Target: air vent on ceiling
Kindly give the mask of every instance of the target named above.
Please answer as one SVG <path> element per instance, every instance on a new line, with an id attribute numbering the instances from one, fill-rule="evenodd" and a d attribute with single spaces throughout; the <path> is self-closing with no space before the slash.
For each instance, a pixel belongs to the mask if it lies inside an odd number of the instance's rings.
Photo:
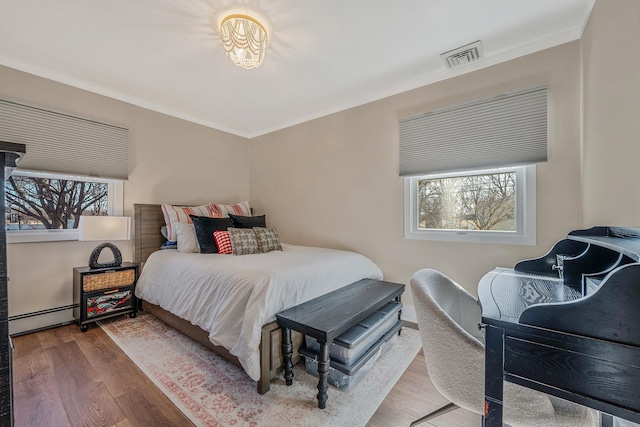
<path id="1" fill-rule="evenodd" d="M 464 66 L 480 61 L 483 57 L 482 42 L 480 40 L 453 50 L 441 54 L 441 57 L 449 69 L 452 69 Z"/>

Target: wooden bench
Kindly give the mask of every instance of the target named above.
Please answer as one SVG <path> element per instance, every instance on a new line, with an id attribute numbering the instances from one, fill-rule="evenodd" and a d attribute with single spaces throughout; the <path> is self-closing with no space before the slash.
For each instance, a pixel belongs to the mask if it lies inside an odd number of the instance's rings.
<path id="1" fill-rule="evenodd" d="M 320 350 L 318 360 L 318 407 L 324 409 L 328 398 L 327 393 L 328 387 L 327 376 L 330 368 L 329 349 L 334 339 L 392 300 L 400 301 L 405 285 L 371 279 L 364 279 L 284 311 L 276 314 L 278 324 L 282 329 L 282 348 L 286 385 L 293 385 L 293 365 L 291 360 L 293 349 L 291 338 L 291 330 L 297 331 L 314 338 L 320 343 Z"/>

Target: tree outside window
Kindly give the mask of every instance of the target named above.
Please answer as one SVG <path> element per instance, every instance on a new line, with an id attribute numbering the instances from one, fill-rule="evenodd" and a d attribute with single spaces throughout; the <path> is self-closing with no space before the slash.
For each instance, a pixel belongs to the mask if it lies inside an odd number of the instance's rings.
<path id="1" fill-rule="evenodd" d="M 103 182 L 31 176 L 23 176 L 15 174 L 7 179 L 5 186 L 7 204 L 6 213 L 6 224 L 7 230 L 77 229 L 80 215 L 107 215 L 109 187 L 107 183 Z"/>
<path id="2" fill-rule="evenodd" d="M 483 174 L 418 180 L 418 229 L 482 230 L 516 231 L 516 172 L 497 173 Z"/>

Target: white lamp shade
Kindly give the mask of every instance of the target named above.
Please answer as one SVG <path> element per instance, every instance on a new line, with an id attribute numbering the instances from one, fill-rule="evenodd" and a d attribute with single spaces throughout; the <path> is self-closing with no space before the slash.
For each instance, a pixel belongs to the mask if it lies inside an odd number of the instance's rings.
<path id="1" fill-rule="evenodd" d="M 79 240 L 83 241 L 130 240 L 130 218 L 118 216 L 81 216 L 78 227 L 79 233 Z"/>

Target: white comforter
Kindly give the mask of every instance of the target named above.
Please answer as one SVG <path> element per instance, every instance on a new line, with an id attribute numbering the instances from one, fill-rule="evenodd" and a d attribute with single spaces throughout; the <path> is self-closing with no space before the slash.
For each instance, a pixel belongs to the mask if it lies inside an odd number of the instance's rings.
<path id="1" fill-rule="evenodd" d="M 137 284 L 136 296 L 157 305 L 209 332 L 209 338 L 214 344 L 223 346 L 236 356 L 250 377 L 257 381 L 260 376 L 259 346 L 262 326 L 275 320 L 276 313 L 364 278 L 382 279 L 381 269 L 369 259 L 354 252 L 282 244 L 284 250 L 260 254 L 236 256 L 231 255 L 180 253 L 174 250 L 155 251 L 147 260 Z"/>

